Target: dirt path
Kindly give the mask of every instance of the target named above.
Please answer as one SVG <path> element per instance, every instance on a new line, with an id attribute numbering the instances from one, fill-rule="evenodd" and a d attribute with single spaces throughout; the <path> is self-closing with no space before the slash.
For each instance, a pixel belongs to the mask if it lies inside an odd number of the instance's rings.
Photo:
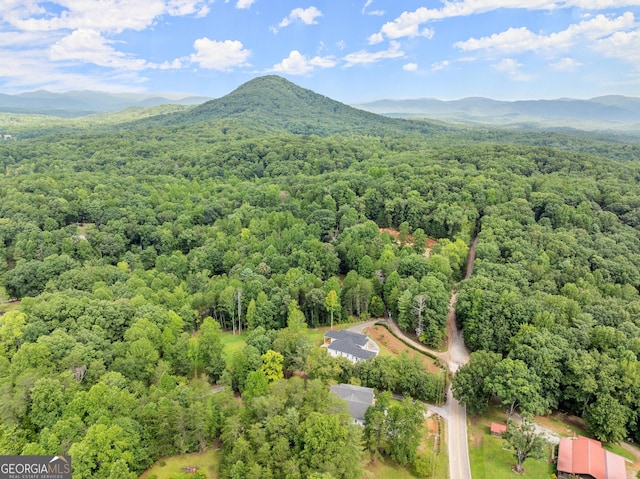
<path id="1" fill-rule="evenodd" d="M 478 241 L 477 235 L 471 242 L 467 260 L 467 265 L 466 272 L 464 278 L 465 280 L 470 278 L 470 277 L 473 272 L 474 265 L 475 261 L 475 253 Z"/>

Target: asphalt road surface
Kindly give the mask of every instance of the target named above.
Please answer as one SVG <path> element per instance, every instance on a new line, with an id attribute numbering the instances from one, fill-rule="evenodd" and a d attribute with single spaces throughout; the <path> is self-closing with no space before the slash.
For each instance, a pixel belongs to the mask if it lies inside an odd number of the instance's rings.
<path id="1" fill-rule="evenodd" d="M 447 441 L 449 453 L 450 479 L 471 479 L 467 433 L 466 410 L 453 396 L 450 387 L 447 396 Z M 465 346 L 462 333 L 456 326 L 455 317 L 455 303 L 456 297 L 454 293 L 451 298 L 448 322 L 449 336 L 448 365 L 452 374 L 469 360 L 469 353 Z"/>
<path id="2" fill-rule="evenodd" d="M 471 475 L 467 434 L 466 409 L 453 396 L 450 387 L 447 396 L 447 407 L 448 417 L 447 440 L 449 452 L 450 479 L 471 479 Z M 469 353 L 465 345 L 462 332 L 457 326 L 455 312 L 456 293 L 453 293 L 449 304 L 448 327 L 449 344 L 447 353 L 449 370 L 453 374 L 461 366 L 469 362 Z M 467 269 L 464 279 L 468 279 L 472 275 L 475 258 L 475 250 L 477 243 L 477 236 L 471 243 L 467 261 Z"/>
<path id="3" fill-rule="evenodd" d="M 453 396 L 451 389 L 447 393 L 447 403 L 445 407 L 446 415 L 440 414 L 447 419 L 447 437 L 450 471 L 449 479 L 471 479 L 467 433 L 466 410 Z M 469 353 L 464 343 L 463 333 L 457 326 L 455 312 L 456 293 L 454 292 L 451 297 L 449 307 L 448 322 L 447 326 L 449 342 L 447 351 L 443 353 L 434 351 L 404 335 L 395 322 L 390 319 L 388 321 L 389 326 L 394 333 L 419 349 L 429 353 L 446 363 L 452 375 L 461 366 L 469 362 Z M 468 279 L 472 275 L 477 237 L 471 243 L 468 257 L 466 274 L 464 279 Z"/>

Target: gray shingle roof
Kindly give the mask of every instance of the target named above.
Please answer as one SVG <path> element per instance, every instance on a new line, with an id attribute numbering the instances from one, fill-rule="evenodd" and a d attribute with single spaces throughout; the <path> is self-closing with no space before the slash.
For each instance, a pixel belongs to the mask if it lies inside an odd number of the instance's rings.
<path id="1" fill-rule="evenodd" d="M 349 411 L 350 415 L 355 419 L 360 421 L 364 421 L 364 416 L 368 407 L 374 404 L 374 390 L 370 388 L 345 384 L 331 386 L 330 391 L 331 392 L 336 394 L 348 403 Z"/>
<path id="2" fill-rule="evenodd" d="M 367 359 L 376 355 L 376 352 L 362 348 L 368 343 L 369 339 L 366 335 L 349 331 L 342 330 L 338 331 L 330 330 L 324 336 L 332 339 L 333 340 L 331 344 L 327 346 L 328 349 L 343 353 L 348 354 L 360 359 Z"/>
<path id="3" fill-rule="evenodd" d="M 365 346 L 369 340 L 369 339 L 366 335 L 350 331 L 342 330 L 331 330 L 326 332 L 324 336 L 336 340 L 343 340 L 351 342 L 361 347 Z"/>

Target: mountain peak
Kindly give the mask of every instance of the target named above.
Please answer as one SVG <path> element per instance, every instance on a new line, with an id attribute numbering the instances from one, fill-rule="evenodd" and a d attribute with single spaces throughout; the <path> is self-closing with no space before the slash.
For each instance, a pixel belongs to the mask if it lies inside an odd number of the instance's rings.
<path id="1" fill-rule="evenodd" d="M 227 95 L 207 102 L 182 115 L 180 122 L 188 123 L 236 118 L 270 130 L 284 130 L 291 133 L 324 135 L 351 132 L 380 134 L 380 130 L 393 130 L 422 129 L 424 125 L 418 126 L 414 124 L 410 126 L 401 120 L 392 119 L 354 108 L 299 86 L 279 76 L 270 75 L 255 78 L 243 84 Z"/>

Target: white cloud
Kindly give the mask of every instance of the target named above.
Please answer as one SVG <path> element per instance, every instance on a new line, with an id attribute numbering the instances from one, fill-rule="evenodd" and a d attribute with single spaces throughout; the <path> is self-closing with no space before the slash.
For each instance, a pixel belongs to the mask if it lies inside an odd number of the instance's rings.
<path id="1" fill-rule="evenodd" d="M 594 48 L 597 51 L 608 57 L 621 59 L 634 65 L 640 71 L 640 30 L 636 30 L 629 32 L 618 32 L 606 38 L 600 39 L 595 43 Z"/>
<path id="2" fill-rule="evenodd" d="M 531 78 L 529 76 L 522 73 L 520 69 L 523 65 L 510 58 L 506 58 L 497 63 L 491 66 L 497 71 L 507 74 L 509 78 L 519 81 L 527 81 Z"/>
<path id="3" fill-rule="evenodd" d="M 207 1 L 197 0 L 169 0 L 167 3 L 167 13 L 172 16 L 184 16 L 193 15 L 200 18 L 205 16 L 211 11 Z"/>
<path id="4" fill-rule="evenodd" d="M 313 70 L 317 67 L 322 68 L 333 68 L 337 63 L 333 57 L 323 57 L 317 56 L 310 59 L 296 50 L 290 52 L 289 56 L 273 67 L 271 71 L 292 75 L 303 75 Z"/>
<path id="5" fill-rule="evenodd" d="M 511 28 L 506 31 L 477 39 L 473 38 L 455 43 L 456 47 L 464 51 L 487 50 L 500 53 L 510 54 L 531 51 L 543 51 L 551 53 L 565 50 L 579 43 L 583 44 L 588 41 L 596 40 L 635 26 L 634 16 L 630 11 L 616 18 L 611 19 L 601 14 L 589 20 L 571 25 L 565 30 L 547 35 L 537 34 L 524 27 L 518 28 Z"/>
<path id="6" fill-rule="evenodd" d="M 137 86 L 146 80 L 136 74 L 123 74 L 113 75 L 103 71 L 98 75 L 70 73 L 59 69 L 49 62 L 44 50 L 22 50 L 18 56 L 14 51 L 0 49 L 0 58 L 4 59 L 0 64 L 0 76 L 3 80 L 3 88 L 4 92 L 15 91 L 23 91 L 27 89 L 42 88 L 51 91 L 68 91 L 74 89 L 85 90 L 94 90 L 118 92 L 129 92 L 143 90 Z"/>
<path id="7" fill-rule="evenodd" d="M 110 44 L 111 42 L 107 40 L 98 32 L 93 30 L 81 29 L 73 32 L 69 35 L 52 45 L 49 51 L 50 58 L 55 61 L 67 61 L 87 63 L 91 63 L 105 67 L 129 70 L 141 70 L 148 67 L 144 60 L 133 58 L 115 50 Z"/>
<path id="8" fill-rule="evenodd" d="M 28 46 L 47 46 L 51 44 L 51 42 L 56 40 L 63 35 L 49 34 L 44 35 L 37 32 L 0 32 L 0 44 L 4 47 L 16 47 L 23 49 Z"/>
<path id="9" fill-rule="evenodd" d="M 381 41 L 380 35 L 393 39 L 405 37 L 432 36 L 433 32 L 429 28 L 420 29 L 423 24 L 448 18 L 475 15 L 501 9 L 550 10 L 576 8 L 593 11 L 634 6 L 640 6 L 640 0 L 464 0 L 454 1 L 444 1 L 444 6 L 440 8 L 433 8 L 421 7 L 413 11 L 405 11 L 394 20 L 384 24 L 379 32 L 370 37 L 370 43 L 372 39 Z"/>
<path id="10" fill-rule="evenodd" d="M 420 28 L 423 23 L 422 16 L 420 12 L 424 7 L 415 12 L 405 12 L 402 14 L 394 21 L 385 23 L 382 27 L 380 34 L 382 34 L 386 37 L 392 39 L 396 39 L 404 37 L 414 38 L 420 36 L 431 38 L 434 33 L 432 29 L 426 28 Z"/>
<path id="11" fill-rule="evenodd" d="M 498 63 L 493 65 L 493 68 L 498 71 L 511 74 L 520 70 L 519 69 L 522 65 L 512 59 L 508 58 L 504 59 Z"/>
<path id="12" fill-rule="evenodd" d="M 143 30 L 152 25 L 156 18 L 164 15 L 175 16 L 183 16 L 187 15 L 204 16 L 209 12 L 209 0 L 149 0 L 142 2 L 138 0 L 55 0 L 51 2 L 32 1 L 23 6 L 12 3 L 0 7 L 0 16 L 13 27 L 25 31 L 44 31 L 90 29 L 106 33 L 119 33 L 126 30 Z M 46 8 L 50 3 L 57 5 L 57 9 Z"/>
<path id="13" fill-rule="evenodd" d="M 380 43 L 384 41 L 384 36 L 382 33 L 378 32 L 379 33 L 372 34 L 368 39 L 368 43 L 372 45 Z"/>
<path id="14" fill-rule="evenodd" d="M 568 0 L 565 2 L 557 2 L 568 8 L 575 7 L 587 10 L 603 10 L 611 8 L 617 8 L 633 6 L 640 6 L 640 0 Z"/>
<path id="15" fill-rule="evenodd" d="M 316 18 L 323 16 L 322 12 L 314 6 L 312 6 L 305 9 L 300 8 L 296 8 L 291 11 L 290 14 L 281 21 L 278 26 L 281 28 L 286 27 L 296 21 L 300 21 L 306 25 L 318 24 Z"/>
<path id="16" fill-rule="evenodd" d="M 190 56 L 191 61 L 199 64 L 201 68 L 210 69 L 221 71 L 230 71 L 235 67 L 248 66 L 247 59 L 251 55 L 251 51 L 244 48 L 240 41 L 225 40 L 220 42 L 203 37 L 194 42 L 195 53 Z"/>
<path id="17" fill-rule="evenodd" d="M 3 66 L 11 63 L 12 69 L 2 68 L 0 75 L 4 89 L 18 85 L 53 89 L 90 88 L 110 91 L 127 89 L 131 91 L 137 89 L 137 85 L 147 80 L 139 72 L 150 69 L 177 69 L 189 62 L 189 58 L 170 59 L 159 63 L 152 63 L 124 51 L 123 42 L 114 40 L 115 36 L 127 30 L 142 31 L 153 26 L 164 17 L 188 16 L 203 17 L 209 13 L 211 0 L 0 0 L 0 17 L 2 24 L 0 35 L 0 45 L 8 50 L 3 52 Z M 105 68 L 99 72 L 99 78 L 90 73 L 70 73 L 68 68 L 75 68 L 82 64 L 92 64 Z M 32 58 L 39 58 L 39 64 L 32 62 Z M 25 58 L 25 62 L 18 62 L 17 58 Z"/>
<path id="18" fill-rule="evenodd" d="M 373 1 L 374 0 L 367 0 L 365 4 L 362 9 L 362 14 L 376 16 L 381 16 L 385 14 L 386 13 L 382 10 L 366 10 L 372 5 Z"/>
<path id="19" fill-rule="evenodd" d="M 392 41 L 389 48 L 386 50 L 376 52 L 360 51 L 349 54 L 344 57 L 346 64 L 345 66 L 348 67 L 359 64 L 365 64 L 374 63 L 384 59 L 400 58 L 405 56 L 404 52 L 400 50 L 400 42 Z"/>
<path id="20" fill-rule="evenodd" d="M 555 62 L 550 65 L 554 70 L 565 72 L 573 72 L 577 71 L 581 65 L 583 64 L 572 58 L 565 57 Z"/>
<path id="21" fill-rule="evenodd" d="M 436 72 L 434 71 L 439 71 L 447 69 L 450 66 L 451 62 L 447 60 L 442 61 L 434 63 L 431 66 L 431 71 Z"/>
<path id="22" fill-rule="evenodd" d="M 419 66 L 415 63 L 414 63 L 411 62 L 404 65 L 403 66 L 403 70 L 408 71 L 417 71 L 418 67 Z"/>
<path id="23" fill-rule="evenodd" d="M 236 4 L 236 8 L 241 9 L 249 9 L 256 0 L 238 0 Z"/>
<path id="24" fill-rule="evenodd" d="M 63 38 L 51 46 L 49 50 L 49 59 L 58 62 L 85 63 L 92 63 L 99 66 L 127 71 L 138 71 L 146 69 L 177 69 L 182 67 L 182 58 L 160 64 L 151 63 L 116 50 L 110 45 L 116 42 L 105 39 L 99 32 L 86 29 L 80 29 Z"/>

